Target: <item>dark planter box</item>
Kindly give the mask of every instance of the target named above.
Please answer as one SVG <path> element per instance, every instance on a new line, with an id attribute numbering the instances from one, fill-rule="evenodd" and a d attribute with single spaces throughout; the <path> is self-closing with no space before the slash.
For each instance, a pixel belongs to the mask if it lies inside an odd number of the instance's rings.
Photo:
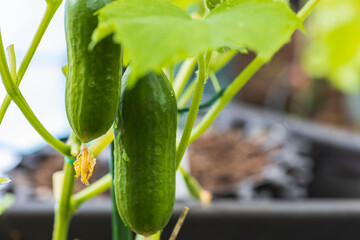
<path id="1" fill-rule="evenodd" d="M 227 201 L 218 201 L 206 208 L 194 204 L 176 203 L 174 213 L 163 234 L 163 239 L 168 239 L 183 206 L 188 205 L 191 209 L 177 239 L 233 240 L 237 239 L 258 240 L 344 240 L 359 239 L 360 233 L 360 201 L 314 201 L 292 202 L 249 202 Z M 32 203 L 25 206 L 15 206 L 8 210 L 0 219 L 1 224 L 0 239 L 5 240 L 12 239 L 35 240 L 50 240 L 53 221 L 53 214 L 51 205 L 36 204 Z M 69 239 L 77 238 L 87 240 L 111 239 L 110 201 L 93 201 L 84 205 L 76 216 L 71 221 Z"/>
<path id="2" fill-rule="evenodd" d="M 252 123 L 267 125 L 277 125 L 283 127 L 289 134 L 293 138 L 301 142 L 302 147 L 299 154 L 309 157 L 313 162 L 313 178 L 308 189 L 308 198 L 356 198 L 360 197 L 360 135 L 351 132 L 317 123 L 293 117 L 286 116 L 283 114 L 268 110 L 259 109 L 242 104 L 231 104 L 224 112 L 221 120 L 231 121 L 228 125 L 240 123 Z"/>

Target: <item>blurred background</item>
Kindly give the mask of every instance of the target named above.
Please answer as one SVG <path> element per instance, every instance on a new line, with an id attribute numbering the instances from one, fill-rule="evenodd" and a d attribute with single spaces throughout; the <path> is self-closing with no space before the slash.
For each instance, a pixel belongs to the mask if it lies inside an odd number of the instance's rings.
<path id="1" fill-rule="evenodd" d="M 360 197 L 360 148 L 359 133 L 360 127 L 360 2 L 356 0 L 328 0 L 322 2 L 306 23 L 307 33 L 295 32 L 291 42 L 283 47 L 274 57 L 271 62 L 263 67 L 238 94 L 217 120 L 213 127 L 189 148 L 185 166 L 198 180 L 204 188 L 212 192 L 217 197 L 235 197 L 247 200 L 260 199 L 346 198 Z M 62 168 L 62 158 L 43 141 L 12 102 L 0 128 L 0 175 L 9 177 L 14 180 L 5 190 L 17 192 L 25 199 L 32 197 L 45 200 L 52 199 L 51 173 Z M 66 63 L 66 46 L 65 42 L 62 4 L 52 21 L 22 81 L 21 90 L 37 117 L 52 134 L 59 138 L 66 138 L 70 131 L 65 112 L 64 101 L 65 78 L 60 70 Z M 14 43 L 18 64 L 22 59 L 45 9 L 44 0 L 0 0 L 0 26 L 5 47 Z M 247 55 L 239 54 L 217 76 L 223 88 L 256 56 L 250 51 Z M 100 158 L 92 182 L 107 172 L 107 151 Z M 190 199 L 181 178 L 178 182 L 178 199 Z M 204 102 L 216 93 L 210 83 L 205 88 Z M 291 1 L 291 6 L 295 11 L 302 6 L 303 1 Z M 5 91 L 1 84 L 0 97 L 5 97 Z M 77 190 L 83 187 L 80 183 Z"/>

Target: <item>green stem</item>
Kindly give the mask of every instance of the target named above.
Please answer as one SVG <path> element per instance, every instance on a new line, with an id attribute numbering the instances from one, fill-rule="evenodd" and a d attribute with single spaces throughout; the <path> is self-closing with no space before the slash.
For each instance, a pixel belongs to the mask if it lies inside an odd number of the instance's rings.
<path id="1" fill-rule="evenodd" d="M 51 135 L 43 126 L 36 117 L 27 103 L 19 89 L 14 82 L 11 76 L 9 69 L 7 65 L 2 41 L 1 32 L 0 33 L 0 73 L 5 87 L 7 92 L 12 99 L 16 104 L 33 127 L 47 142 L 57 150 L 64 155 L 71 156 L 70 151 L 70 146 L 62 142 Z"/>
<path id="2" fill-rule="evenodd" d="M 187 188 L 191 196 L 198 201 L 200 201 L 200 196 L 201 192 L 203 189 L 193 176 L 189 173 L 181 166 L 179 166 L 179 169 L 181 173 Z"/>
<path id="3" fill-rule="evenodd" d="M 150 236 L 149 235 L 146 239 L 144 236 L 137 234 L 135 238 L 135 240 L 146 240 L 144 239 L 151 240 L 160 240 L 161 234 L 161 232 L 158 232 L 154 234 Z"/>
<path id="4" fill-rule="evenodd" d="M 229 86 L 222 96 L 212 107 L 202 119 L 198 125 L 194 128 L 190 138 L 189 143 L 195 141 L 213 122 L 222 110 L 226 105 L 235 95 L 247 82 L 247 81 L 267 62 L 259 57 L 256 57 L 240 74 Z M 305 5 L 298 13 L 297 15 L 301 20 L 305 20 L 305 19 L 311 12 L 320 1 L 321 0 L 309 0 Z M 296 30 L 296 26 L 293 26 L 288 35 L 290 35 Z M 278 51 L 281 47 L 283 46 L 279 46 Z"/>
<path id="5" fill-rule="evenodd" d="M 67 144 L 70 146 L 71 150 L 71 154 L 73 157 L 77 157 L 79 155 L 82 142 L 80 141 L 74 132 L 72 132 L 69 137 L 67 141 Z"/>
<path id="6" fill-rule="evenodd" d="M 208 63 L 205 63 L 205 59 L 203 54 L 201 54 L 198 59 L 199 65 L 199 71 L 194 93 L 190 107 L 188 115 L 183 132 L 181 139 L 177 148 L 176 155 L 176 168 L 178 168 L 189 141 L 189 138 L 195 121 L 201 100 L 206 78 L 206 68 Z"/>
<path id="7" fill-rule="evenodd" d="M 174 77 L 174 67 L 172 64 L 169 68 L 169 80 L 171 84 L 172 85 L 173 85 Z"/>
<path id="8" fill-rule="evenodd" d="M 91 143 L 88 149 L 94 156 L 94 157 L 98 156 L 103 149 L 107 146 L 114 140 L 113 130 L 111 127 L 106 134 L 100 137 Z"/>
<path id="9" fill-rule="evenodd" d="M 297 14 L 298 18 L 302 20 L 303 21 L 307 18 L 317 5 L 320 1 L 321 0 L 309 0 L 300 10 Z"/>
<path id="10" fill-rule="evenodd" d="M 222 89 L 221 88 L 218 80 L 215 73 L 213 72 L 212 71 L 209 75 L 211 81 L 213 85 L 215 91 L 218 92 Z"/>
<path id="11" fill-rule="evenodd" d="M 194 128 L 190 138 L 189 143 L 193 142 L 196 139 L 208 128 L 226 105 L 231 99 L 245 84 L 263 65 L 266 62 L 262 58 L 256 57 L 227 88 L 220 99 L 218 99 L 215 103 L 202 119 L 198 125 Z"/>
<path id="12" fill-rule="evenodd" d="M 111 187 L 111 175 L 112 174 L 108 173 L 98 180 L 83 190 L 77 193 L 72 196 L 70 202 L 71 208 L 71 212 L 75 211 L 81 204 L 95 196 L 102 193 Z"/>
<path id="13" fill-rule="evenodd" d="M 53 236 L 52 240 L 66 240 L 67 238 L 68 227 L 71 216 L 71 208 L 69 200 L 72 194 L 75 181 L 74 177 L 75 173 L 74 169 L 73 164 L 64 161 L 64 175 L 61 194 L 60 201 L 56 203 L 55 208 L 55 216 L 54 223 Z"/>
<path id="14" fill-rule="evenodd" d="M 35 35 L 27 52 L 23 60 L 20 65 L 15 81 L 18 87 L 30 63 L 39 44 L 49 24 L 61 3 L 63 1 L 54 1 L 52 2 L 48 2 L 47 5 L 44 15 Z M 11 102 L 11 97 L 7 94 L 4 99 L 0 109 L 0 125 L 2 121 L 9 106 Z"/>
<path id="15" fill-rule="evenodd" d="M 178 99 L 178 98 L 181 94 L 187 83 L 195 68 L 197 62 L 195 57 L 191 59 L 185 60 L 181 66 L 178 73 L 177 73 L 173 86 L 176 98 Z"/>
<path id="16" fill-rule="evenodd" d="M 207 74 L 209 71 L 210 63 L 213 52 L 212 50 L 209 50 L 205 52 L 205 73 Z"/>
<path id="17" fill-rule="evenodd" d="M 15 53 L 14 46 L 13 44 L 7 47 L 7 51 L 9 58 L 9 68 L 11 76 L 13 80 L 16 78 L 16 58 Z"/>

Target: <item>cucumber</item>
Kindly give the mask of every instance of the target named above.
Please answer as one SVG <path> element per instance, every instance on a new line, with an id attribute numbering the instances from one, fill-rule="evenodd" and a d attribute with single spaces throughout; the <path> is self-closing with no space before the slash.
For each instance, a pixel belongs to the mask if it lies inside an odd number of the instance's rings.
<path id="1" fill-rule="evenodd" d="M 100 42 L 90 51 L 88 47 L 91 40 L 91 36 L 98 23 L 97 17 L 93 13 L 107 4 L 110 0 L 67 0 L 65 8 L 65 27 L 67 47 L 67 55 L 68 63 L 65 102 L 67 117 L 72 129 L 79 139 L 85 143 L 97 138 L 106 133 L 113 123 L 117 110 L 121 92 L 121 69 L 120 64 L 121 50 L 120 45 L 114 43 L 111 36 L 106 38 Z"/>
<path id="2" fill-rule="evenodd" d="M 122 91 L 119 109 L 114 126 L 115 166 L 114 181 L 116 201 L 118 211 L 125 224 L 133 231 L 144 236 L 151 235 L 161 230 L 168 222 L 172 212 L 175 196 L 175 165 L 177 114 L 177 108 L 175 96 L 171 85 L 165 74 L 149 73 L 137 81 L 136 85 L 129 89 L 127 85 L 129 75 L 131 70 L 129 66 L 122 77 Z"/>

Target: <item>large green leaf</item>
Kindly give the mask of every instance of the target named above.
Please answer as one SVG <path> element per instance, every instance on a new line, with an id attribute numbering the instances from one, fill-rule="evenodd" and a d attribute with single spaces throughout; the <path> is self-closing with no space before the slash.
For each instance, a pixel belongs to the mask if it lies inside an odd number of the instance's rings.
<path id="1" fill-rule="evenodd" d="M 93 35 L 92 46 L 105 37 L 113 33 L 115 41 L 124 45 L 132 62 L 133 70 L 133 76 L 139 76 L 151 70 L 160 71 L 162 67 L 175 63 L 186 58 L 196 56 L 208 49 L 217 49 L 224 46 L 236 49 L 248 48 L 256 52 L 261 58 L 268 59 L 277 48 L 289 40 L 290 30 L 293 26 L 302 27 L 302 23 L 284 2 L 273 0 L 228 0 L 209 14 L 206 18 L 199 20 L 192 19 L 182 8 L 168 0 L 119 0 L 109 4 L 99 11 L 99 24 Z"/>
<path id="2" fill-rule="evenodd" d="M 184 8 L 185 7 L 191 4 L 198 3 L 202 3 L 205 1 L 203 0 L 171 0 L 171 1 Z"/>
<path id="3" fill-rule="evenodd" d="M 360 0 L 328 0 L 322 2 L 314 12 L 309 21 L 309 41 L 303 55 L 303 63 L 305 67 L 312 76 L 316 78 L 327 78 L 336 88 L 349 93 L 359 93 L 360 89 Z"/>

